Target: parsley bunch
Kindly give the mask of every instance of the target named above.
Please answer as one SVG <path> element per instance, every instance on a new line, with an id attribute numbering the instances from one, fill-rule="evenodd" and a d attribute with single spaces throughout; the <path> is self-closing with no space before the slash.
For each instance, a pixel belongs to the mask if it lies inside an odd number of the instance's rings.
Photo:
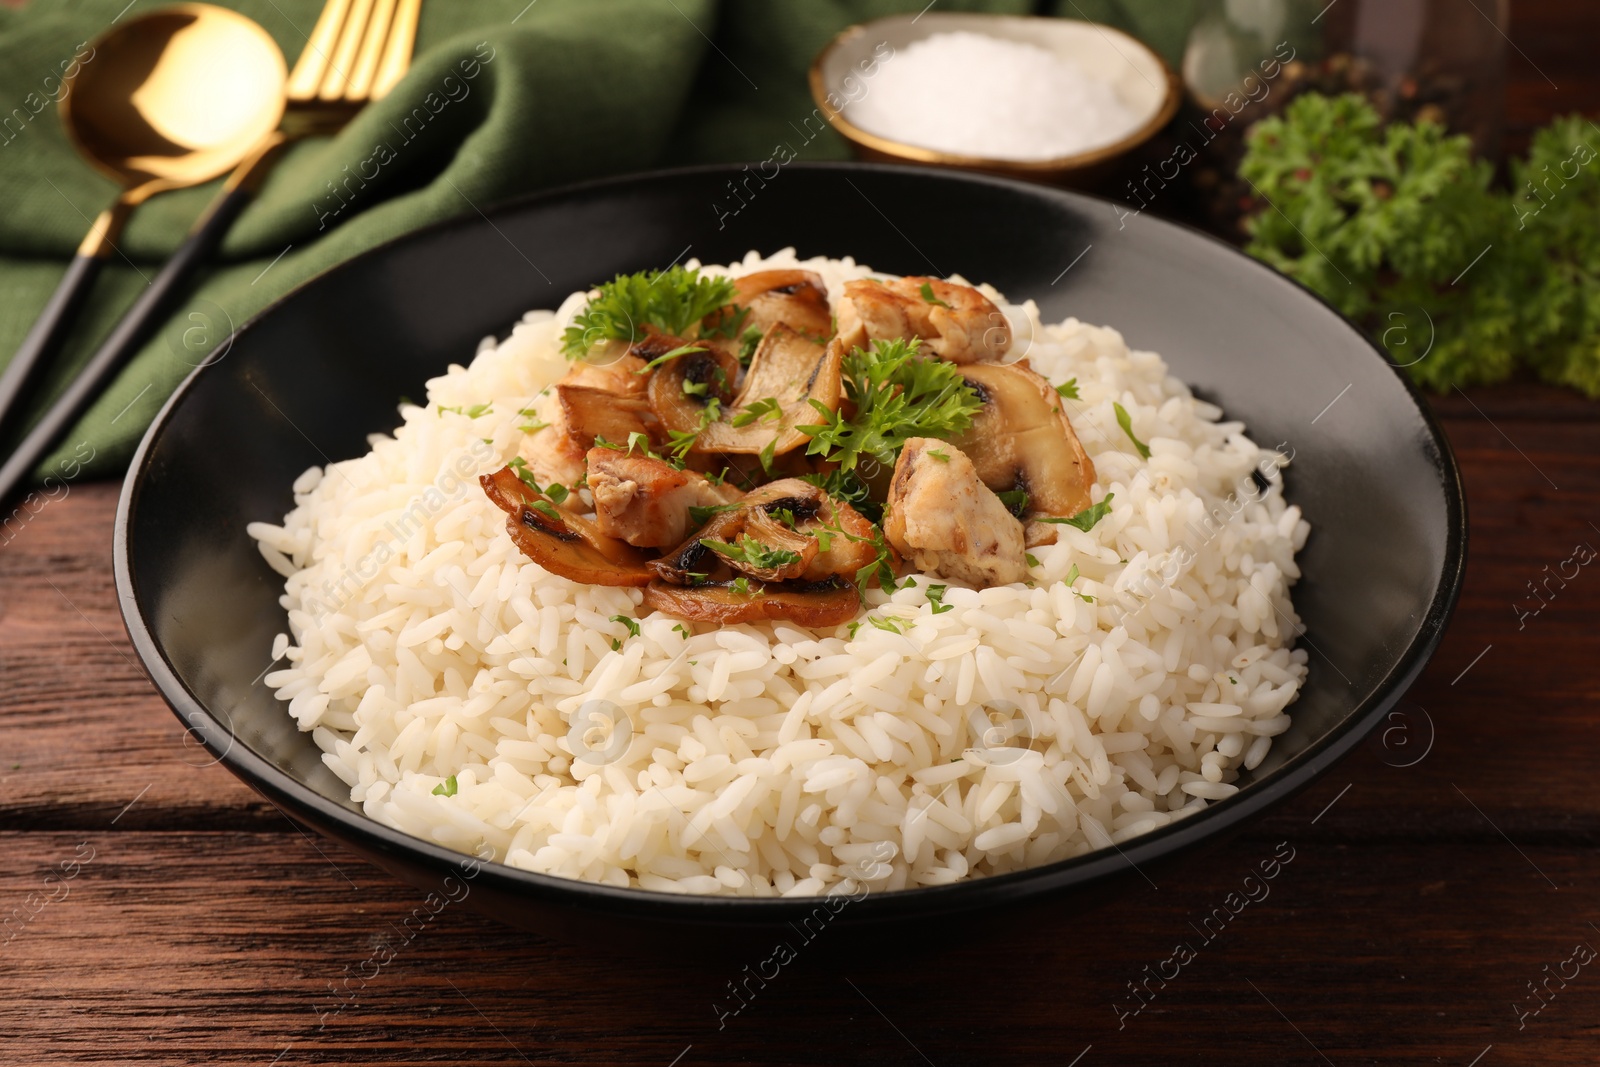
<path id="1" fill-rule="evenodd" d="M 1472 158 L 1470 141 L 1430 122 L 1384 124 L 1360 95 L 1329 97 L 1310 93 L 1297 97 L 1282 114 L 1254 125 L 1240 172 L 1256 188 L 1260 206 L 1247 225 L 1252 238 L 1247 251 L 1313 289 L 1367 330 L 1415 380 L 1439 390 L 1506 379 L 1522 357 L 1547 379 L 1600 396 L 1600 238 L 1593 223 L 1600 204 L 1600 165 L 1577 164 L 1595 158 L 1600 135 L 1580 118 L 1561 119 L 1536 138 L 1528 162 L 1512 167 L 1518 189 L 1509 194 L 1493 188 L 1490 164 Z"/>
<path id="2" fill-rule="evenodd" d="M 737 289 L 728 278 L 701 276 L 697 270 L 674 266 L 663 271 L 657 270 L 617 276 L 610 282 L 604 283 L 563 333 L 562 350 L 570 358 L 576 358 L 596 344 L 609 340 L 634 341 L 642 335 L 647 324 L 673 336 L 685 336 L 708 315 L 730 303 Z"/>
<path id="3" fill-rule="evenodd" d="M 851 415 L 831 410 L 816 400 L 810 401 L 826 421 L 798 428 L 812 437 L 806 452 L 839 464 L 841 471 L 854 471 L 863 455 L 892 468 L 906 440 L 915 437 L 950 437 L 966 431 L 982 403 L 954 365 L 937 359 L 922 359 L 919 354 L 920 340 L 874 341 L 868 350 L 854 349 L 844 358 L 844 385 Z"/>

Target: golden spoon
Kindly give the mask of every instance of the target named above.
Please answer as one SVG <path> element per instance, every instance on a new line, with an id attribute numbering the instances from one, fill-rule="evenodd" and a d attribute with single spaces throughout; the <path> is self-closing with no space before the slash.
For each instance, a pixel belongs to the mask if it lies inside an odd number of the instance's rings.
<path id="1" fill-rule="evenodd" d="M 74 314 L 134 209 L 156 193 L 202 184 L 235 168 L 277 127 L 285 106 L 286 63 L 276 43 L 257 23 L 235 12 L 209 4 L 181 3 L 129 20 L 93 41 L 92 57 L 84 62 L 59 105 L 69 136 L 82 155 L 123 187 L 114 202 L 97 217 L 53 296 L 0 379 L 0 430 L 13 431 L 9 416 L 37 368 L 57 350 L 73 322 Z M 186 248 L 209 249 L 211 231 L 225 229 L 248 198 L 221 198 L 197 223 L 174 258 L 184 256 Z M 165 298 L 159 276 L 140 302 Z"/>

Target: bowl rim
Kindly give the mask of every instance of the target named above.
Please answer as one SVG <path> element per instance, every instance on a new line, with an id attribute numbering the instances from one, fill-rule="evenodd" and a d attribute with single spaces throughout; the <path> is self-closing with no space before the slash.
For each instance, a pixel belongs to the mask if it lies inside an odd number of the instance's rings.
<path id="1" fill-rule="evenodd" d="M 951 16 L 1020 22 L 1075 23 L 1093 27 L 1104 35 L 1114 34 L 1155 61 L 1165 78 L 1162 104 L 1143 124 L 1117 141 L 1075 153 L 1039 160 L 1023 160 L 962 154 L 911 144 L 868 131 L 847 120 L 842 109 L 830 106 L 826 98 L 830 90 L 823 80 L 822 68 L 828 57 L 848 40 L 869 32 L 871 28 L 884 22 L 903 19 L 906 13 L 892 14 L 849 26 L 832 37 L 813 59 L 808 70 L 808 84 L 814 103 L 836 130 L 849 141 L 891 157 L 913 162 L 1041 176 L 1083 170 L 1125 155 L 1155 135 L 1171 121 L 1181 105 L 1185 91 L 1183 81 L 1161 55 L 1140 40 L 1115 27 L 1084 19 L 974 12 L 930 12 L 936 18 Z"/>
<path id="2" fill-rule="evenodd" d="M 1410 642 L 1368 695 L 1325 734 L 1262 779 L 1190 816 L 1116 844 L 1055 862 L 981 878 L 867 894 L 848 911 L 849 925 L 900 921 L 974 910 L 987 904 L 1035 898 L 1104 881 L 1191 848 L 1249 820 L 1308 786 L 1351 750 L 1396 705 L 1438 647 L 1463 585 L 1468 534 L 1465 492 L 1460 470 L 1442 427 L 1417 386 L 1376 344 L 1318 294 L 1230 245 L 1186 223 L 1140 215 L 1130 225 L 1171 228 L 1237 256 L 1267 284 L 1287 284 L 1344 324 L 1378 363 L 1398 380 L 1420 417 L 1434 451 L 1446 509 L 1446 540 L 1437 587 Z M 121 486 L 113 531 L 113 568 L 119 608 L 139 662 L 175 716 L 228 770 L 273 803 L 280 798 L 308 825 L 339 824 L 344 845 L 371 856 L 400 853 L 442 875 L 460 871 L 473 857 L 386 825 L 310 787 L 254 750 L 186 687 L 150 629 L 130 565 L 130 528 L 153 453 L 178 406 L 217 361 L 201 361 L 167 398 L 141 440 Z M 590 911 L 708 925 L 765 925 L 809 915 L 828 897 L 734 897 L 617 887 L 519 869 L 497 861 L 480 861 L 482 882 L 523 898 L 553 901 Z M 495 217 L 573 198 L 697 176 L 732 177 L 742 173 L 738 164 L 711 164 L 604 177 L 499 201 L 484 210 L 437 221 L 389 239 L 306 279 L 245 320 L 218 348 L 224 351 L 307 289 L 331 275 L 356 270 L 389 254 L 395 247 L 449 230 L 494 224 Z M 1077 210 L 1115 203 L 1104 198 L 1001 176 L 945 170 L 912 171 L 894 164 L 795 161 L 788 166 L 802 172 L 968 183 L 1031 197 L 1077 201 Z"/>

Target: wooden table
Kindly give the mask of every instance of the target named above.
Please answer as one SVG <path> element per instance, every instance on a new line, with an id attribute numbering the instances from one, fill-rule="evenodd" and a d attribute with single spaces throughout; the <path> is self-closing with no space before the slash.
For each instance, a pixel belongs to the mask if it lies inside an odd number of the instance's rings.
<path id="1" fill-rule="evenodd" d="M 1580 962 L 1600 946 L 1600 791 L 1591 784 L 1600 755 L 1600 660 L 1594 642 L 1600 575 L 1585 568 L 1535 616 L 1529 590 L 1583 542 L 1600 546 L 1600 405 L 1544 387 L 1519 384 L 1435 401 L 1464 470 L 1471 510 L 1471 562 L 1460 608 L 1406 715 L 1300 797 L 1235 841 L 1190 856 L 1101 910 L 1013 928 L 1000 916 L 988 943 L 936 949 L 915 960 L 803 956 L 723 1030 L 713 1007 L 734 975 L 726 964 L 619 960 L 507 930 L 460 908 L 445 908 L 374 977 L 362 965 L 419 901 L 416 892 L 295 826 L 192 746 L 137 667 L 115 607 L 109 544 L 116 486 L 84 484 L 42 510 L 0 554 L 0 918 L 0 1058 L 6 1064 L 631 1063 L 1132 1064 L 1571 1064 L 1600 1062 L 1600 965 Z M 1513 37 L 1562 88 L 1558 94 L 1513 53 L 1512 129 L 1525 128 L 1550 110 L 1600 105 L 1588 33 L 1575 33 L 1553 4 L 1519 6 Z M 1193 928 L 1264 859 L 1287 847 L 1294 857 L 1269 889 L 1207 944 Z M 1175 979 L 1148 981 L 1181 941 L 1200 947 Z"/>

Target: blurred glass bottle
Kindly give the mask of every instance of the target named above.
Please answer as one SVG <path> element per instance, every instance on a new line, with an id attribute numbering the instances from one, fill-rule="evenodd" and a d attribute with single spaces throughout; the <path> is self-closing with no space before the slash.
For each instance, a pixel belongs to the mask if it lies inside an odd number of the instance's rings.
<path id="1" fill-rule="evenodd" d="M 1238 240 L 1240 218 L 1250 205 L 1249 188 L 1235 176 L 1245 132 L 1252 123 L 1282 110 L 1299 92 L 1359 93 L 1367 97 L 1387 121 L 1431 120 L 1471 137 L 1479 154 L 1492 160 L 1498 155 L 1504 122 L 1505 58 L 1508 0 L 1203 0 L 1190 34 L 1182 63 L 1192 126 L 1208 140 L 1194 168 L 1192 187 L 1198 212 L 1217 232 Z"/>

